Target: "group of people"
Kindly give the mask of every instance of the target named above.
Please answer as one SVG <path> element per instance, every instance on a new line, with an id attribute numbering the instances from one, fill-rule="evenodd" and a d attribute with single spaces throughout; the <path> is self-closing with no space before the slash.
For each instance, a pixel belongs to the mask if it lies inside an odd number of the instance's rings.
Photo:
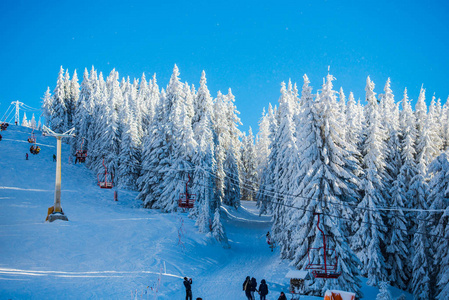
<path id="1" fill-rule="evenodd" d="M 30 153 L 35 154 L 39 154 L 40 150 L 41 150 L 39 146 L 35 145 L 32 145 L 30 148 Z"/>
<path id="2" fill-rule="evenodd" d="M 243 291 L 245 291 L 245 294 L 248 300 L 256 300 L 255 295 L 255 291 L 256 293 L 257 291 L 260 296 L 260 300 L 266 300 L 266 295 L 269 293 L 267 284 L 266 283 L 265 279 L 262 279 L 258 289 L 257 288 L 257 282 L 255 278 L 254 277 L 250 278 L 250 276 L 247 276 L 243 284 Z"/>
<path id="3" fill-rule="evenodd" d="M 269 292 L 265 279 L 262 279 L 258 289 L 257 288 L 257 281 L 254 277 L 250 278 L 250 276 L 247 276 L 243 284 L 243 291 L 245 291 L 245 294 L 248 300 L 256 300 L 255 296 L 255 292 L 257 292 L 260 296 L 260 300 L 266 300 L 266 297 Z M 286 296 L 284 292 L 281 292 L 279 297 L 278 300 L 287 300 Z"/>

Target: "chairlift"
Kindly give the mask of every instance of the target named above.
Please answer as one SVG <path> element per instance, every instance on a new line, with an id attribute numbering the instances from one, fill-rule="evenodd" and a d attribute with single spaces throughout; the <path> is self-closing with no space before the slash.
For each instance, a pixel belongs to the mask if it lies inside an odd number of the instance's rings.
<path id="1" fill-rule="evenodd" d="M 190 182 L 191 178 L 189 174 L 188 175 L 189 180 L 186 183 L 185 193 L 181 193 L 180 195 L 180 199 L 178 201 L 178 206 L 184 210 L 186 209 L 190 209 L 194 207 L 195 197 L 196 199 L 196 194 L 192 194 L 188 193 L 188 183 Z"/>
<path id="2" fill-rule="evenodd" d="M 334 279 L 338 278 L 342 273 L 337 271 L 338 259 L 335 255 L 335 262 L 331 264 L 331 259 L 328 260 L 327 256 L 332 257 L 336 249 L 327 248 L 326 241 L 327 237 L 319 226 L 320 220 L 320 213 L 313 213 L 318 216 L 317 227 L 321 233 L 323 237 L 323 246 L 316 248 L 308 248 L 308 257 L 309 261 L 305 268 L 307 270 L 312 270 L 312 273 L 315 278 Z M 324 263 L 313 263 L 310 255 L 314 252 L 318 253 L 323 252 L 323 259 Z"/>
<path id="3" fill-rule="evenodd" d="M 36 141 L 36 137 L 34 133 L 34 127 L 30 137 L 29 136 L 27 141 L 30 143 L 34 143 L 35 145 Z"/>
<path id="4" fill-rule="evenodd" d="M 113 174 L 108 173 L 107 170 L 107 169 L 104 163 L 104 158 L 102 163 L 105 168 L 104 177 L 104 181 L 100 181 L 99 174 L 97 174 L 98 184 L 100 187 L 101 188 L 109 189 L 113 188 Z M 109 176 L 111 179 L 110 181 L 106 180 L 108 179 Z"/>
<path id="5" fill-rule="evenodd" d="M 76 151 L 75 156 L 76 158 L 75 163 L 77 162 L 84 163 L 87 157 L 87 149 L 83 149 L 84 138 L 82 138 L 82 142 L 81 147 L 80 149 Z"/>

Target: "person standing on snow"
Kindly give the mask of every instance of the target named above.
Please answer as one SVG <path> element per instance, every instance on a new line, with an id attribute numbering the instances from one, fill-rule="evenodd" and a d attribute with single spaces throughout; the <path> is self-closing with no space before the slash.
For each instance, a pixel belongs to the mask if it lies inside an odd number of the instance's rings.
<path id="1" fill-rule="evenodd" d="M 265 279 L 262 279 L 259 287 L 259 291 L 258 291 L 260 296 L 260 300 L 266 300 L 266 296 L 268 293 L 268 287 L 266 283 Z"/>
<path id="2" fill-rule="evenodd" d="M 191 277 L 189 280 L 187 277 L 184 277 L 184 281 L 183 283 L 185 287 L 186 291 L 186 300 L 192 300 L 192 292 L 191 287 L 192 281 Z"/>
<path id="3" fill-rule="evenodd" d="M 285 296 L 284 292 L 281 292 L 279 297 L 278 300 L 287 300 L 286 295 Z"/>
<path id="4" fill-rule="evenodd" d="M 248 300 L 252 300 L 253 299 L 251 295 L 251 290 L 252 286 L 250 276 L 247 276 L 243 284 L 243 291 L 245 291 L 245 294 Z"/>
<path id="5" fill-rule="evenodd" d="M 255 278 L 253 276 L 251 279 L 251 294 L 252 300 L 256 300 L 255 297 L 255 291 L 257 291 L 257 282 Z"/>

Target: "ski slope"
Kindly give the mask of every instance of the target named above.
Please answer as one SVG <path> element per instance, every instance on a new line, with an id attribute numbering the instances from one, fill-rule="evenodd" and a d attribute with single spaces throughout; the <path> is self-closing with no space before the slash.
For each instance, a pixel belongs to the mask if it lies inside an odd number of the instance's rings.
<path id="1" fill-rule="evenodd" d="M 44 222 L 48 208 L 54 203 L 55 164 L 52 157 L 56 151 L 54 138 L 37 135 L 37 142 L 41 148 L 40 155 L 29 154 L 30 144 L 26 141 L 32 129 L 12 125 L 2 133 L 0 167 L 0 299 L 185 299 L 185 294 L 182 282 L 184 276 L 193 278 L 193 298 L 200 297 L 206 300 L 245 299 L 242 284 L 246 276 L 255 277 L 259 284 L 261 279 L 266 279 L 269 289 L 268 300 L 278 299 L 280 291 L 288 292 L 288 280 L 284 276 L 291 268 L 286 261 L 280 260 L 278 249 L 271 253 L 264 238 L 271 225 L 269 216 L 259 216 L 253 202 L 242 202 L 242 207 L 237 210 L 227 207 L 223 207 L 223 223 L 230 241 L 231 249 L 224 249 L 207 235 L 198 233 L 193 220 L 189 219 L 186 213 L 165 214 L 155 210 L 143 209 L 135 198 L 138 193 L 124 190 L 118 190 L 118 201 L 114 202 L 113 190 L 101 190 L 96 183 L 96 176 L 82 164 L 69 163 L 69 145 L 62 144 L 62 190 L 61 203 L 69 221 Z M 365 285 L 362 290 L 366 299 L 375 299 L 379 289 Z M 402 292 L 391 287 L 392 296 L 398 297 Z M 314 300 L 322 298 L 302 296 L 301 299 Z M 24 159 L 28 151 L 30 160 Z"/>

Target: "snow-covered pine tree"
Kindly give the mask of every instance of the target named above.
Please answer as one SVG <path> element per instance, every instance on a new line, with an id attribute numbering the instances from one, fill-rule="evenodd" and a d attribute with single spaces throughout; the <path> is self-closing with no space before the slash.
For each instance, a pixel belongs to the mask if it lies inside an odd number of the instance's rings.
<path id="1" fill-rule="evenodd" d="M 73 74 L 72 78 L 70 81 L 66 83 L 69 88 L 69 93 L 70 94 L 66 95 L 68 100 L 67 103 L 67 118 L 68 122 L 66 126 L 67 129 L 70 129 L 74 127 L 75 123 L 74 116 L 75 118 L 76 107 L 77 105 L 80 92 L 80 87 L 78 78 L 76 70 L 75 70 Z M 69 140 L 72 144 L 74 140 Z"/>
<path id="2" fill-rule="evenodd" d="M 237 189 L 228 190 L 234 195 L 232 196 L 225 196 L 229 200 L 233 199 L 232 203 L 231 205 L 237 208 L 240 206 L 240 200 L 241 196 L 240 192 L 242 189 L 242 183 L 240 173 L 242 168 L 241 155 L 240 149 L 242 148 L 242 144 L 241 140 L 242 132 L 238 128 L 239 125 L 242 125 L 240 118 L 237 116 L 241 113 L 237 109 L 235 105 L 235 97 L 232 93 L 231 89 L 229 87 L 228 92 L 225 96 L 226 116 L 226 122 L 228 134 L 229 142 L 227 145 L 226 159 L 228 163 L 234 159 L 237 167 L 236 170 L 237 172 L 232 174 L 232 180 L 239 180 L 237 181 L 241 186 Z M 231 168 L 232 163 L 226 165 L 227 170 L 231 171 L 232 167 Z M 231 156 L 229 152 L 231 148 L 233 152 Z M 226 177 L 228 175 L 225 170 Z"/>
<path id="3" fill-rule="evenodd" d="M 277 242 L 281 249 L 281 257 L 291 259 L 294 253 L 290 250 L 291 232 L 291 228 L 290 224 L 295 224 L 295 222 L 291 222 L 289 208 L 293 202 L 293 192 L 297 188 L 295 180 L 298 175 L 300 164 L 296 142 L 295 124 L 293 123 L 294 113 L 294 105 L 290 98 L 284 82 L 282 82 L 281 86 L 278 111 L 280 123 L 274 140 L 277 145 L 277 153 L 276 164 L 274 169 L 275 187 L 275 192 L 273 212 L 272 238 Z"/>
<path id="4" fill-rule="evenodd" d="M 417 130 L 416 157 L 416 165 L 417 167 L 415 175 L 411 180 L 409 192 L 410 197 L 413 201 L 412 207 L 415 209 L 427 209 L 428 205 L 427 200 L 428 188 L 426 180 L 427 166 L 437 151 L 430 137 L 430 124 L 428 123 L 427 110 L 424 93 L 425 91 L 422 87 L 416 108 L 416 126 Z M 415 232 L 412 243 L 412 274 L 410 283 L 410 287 L 416 299 L 429 299 L 431 286 L 430 279 L 431 265 L 429 261 L 430 256 L 429 251 L 429 242 L 427 236 L 427 225 L 425 219 L 427 214 L 423 212 L 409 212 L 409 218 L 414 221 L 414 226 L 411 231 Z"/>
<path id="5" fill-rule="evenodd" d="M 435 98 L 435 96 L 433 96 L 429 107 L 429 111 L 428 116 L 427 118 L 430 125 L 429 127 L 430 129 L 430 137 L 434 144 L 437 151 L 436 155 L 432 158 L 432 160 L 436 158 L 441 152 L 443 148 L 443 141 L 441 136 L 442 128 L 441 117 L 440 119 L 441 112 L 441 108 L 440 103 L 436 103 Z"/>
<path id="6" fill-rule="evenodd" d="M 66 97 L 64 71 L 61 65 L 58 77 L 56 86 L 53 93 L 53 98 L 51 102 L 52 104 L 51 113 L 52 111 L 50 123 L 52 127 L 51 129 L 56 133 L 60 133 L 64 132 L 65 126 L 66 110 L 67 110 L 65 101 Z"/>
<path id="7" fill-rule="evenodd" d="M 243 135 L 241 152 L 242 164 L 241 176 L 242 186 L 241 195 L 242 193 L 242 199 L 249 200 L 255 200 L 256 196 L 257 186 L 258 181 L 257 166 L 256 158 L 257 156 L 254 142 L 254 138 L 251 127 L 250 127 L 248 132 L 248 136 Z"/>
<path id="8" fill-rule="evenodd" d="M 78 99 L 76 104 L 76 108 L 74 116 L 75 138 L 73 138 L 74 142 L 73 146 L 74 150 L 80 150 L 82 145 L 84 150 L 88 148 L 88 141 L 87 139 L 88 129 L 92 121 L 93 105 L 93 87 L 91 83 L 87 69 L 85 69 L 83 75 L 83 80 L 81 83 L 81 88 Z"/>
<path id="9" fill-rule="evenodd" d="M 43 116 L 45 120 L 45 125 L 46 123 L 47 127 L 51 127 L 51 124 L 50 124 L 52 117 L 53 112 L 52 109 L 53 107 L 52 102 L 53 98 L 50 91 L 50 87 L 47 87 L 47 89 L 42 99 L 42 107 L 41 105 L 42 111 L 42 116 Z"/>
<path id="10" fill-rule="evenodd" d="M 141 161 L 140 144 L 136 122 L 129 107 L 124 108 L 127 114 L 124 124 L 124 131 L 122 134 L 122 140 L 120 146 L 119 160 L 120 164 L 118 170 L 118 186 L 127 189 L 136 190 L 137 186 L 136 182 L 140 174 L 140 165 Z"/>
<path id="11" fill-rule="evenodd" d="M 23 114 L 22 123 L 21 121 L 21 126 L 28 127 L 29 127 L 29 122 L 27 120 L 26 112 L 24 112 Z"/>
<path id="12" fill-rule="evenodd" d="M 224 249 L 225 248 L 230 248 L 230 247 L 226 233 L 223 226 L 222 225 L 220 218 L 220 210 L 218 207 L 215 211 L 212 226 L 212 236 L 219 242 L 220 242 Z"/>
<path id="13" fill-rule="evenodd" d="M 274 176 L 272 171 L 276 162 L 277 150 L 277 146 L 274 140 L 277 131 L 278 125 L 276 114 L 276 109 L 273 109 L 270 102 L 268 112 L 266 116 L 267 122 L 267 138 L 269 141 L 268 147 L 269 151 L 268 156 L 264 165 L 260 167 L 259 174 L 260 178 L 258 191 L 256 196 L 257 202 L 257 207 L 259 207 L 259 214 L 265 214 L 272 211 L 273 200 L 274 194 Z M 259 129 L 260 132 L 263 129 Z"/>
<path id="14" fill-rule="evenodd" d="M 430 179 L 429 184 L 429 193 L 428 197 L 431 211 L 434 211 L 427 217 L 430 224 L 429 232 L 432 232 L 431 241 L 431 246 L 433 253 L 433 263 L 431 267 L 434 270 L 432 275 L 431 286 L 435 286 L 432 296 L 439 300 L 446 299 L 449 294 L 449 197 L 447 192 L 449 188 L 449 161 L 447 152 L 443 152 L 430 164 L 428 170 Z"/>
<path id="15" fill-rule="evenodd" d="M 379 292 L 376 297 L 376 300 L 394 300 L 394 299 L 388 289 L 389 283 L 384 281 L 379 283 Z"/>
<path id="16" fill-rule="evenodd" d="M 269 128 L 269 121 L 268 114 L 265 113 L 265 107 L 263 110 L 262 116 L 259 121 L 259 130 L 256 136 L 255 148 L 256 162 L 257 167 L 256 171 L 258 175 L 258 182 L 260 182 L 263 170 L 267 163 L 270 152 L 270 141 L 269 137 L 270 133 Z"/>
<path id="17" fill-rule="evenodd" d="M 191 161 L 197 147 L 197 143 L 194 139 L 193 134 L 191 117 L 188 111 L 193 108 L 189 84 L 183 84 L 183 89 L 179 99 L 174 99 L 173 105 L 172 114 L 168 116 L 171 121 L 168 127 L 173 126 L 170 130 L 173 134 L 170 155 L 169 169 L 166 169 L 163 179 L 161 183 L 162 189 L 161 200 L 165 198 L 165 203 L 161 202 L 160 207 L 165 211 L 176 211 L 178 205 L 177 201 L 181 193 L 185 193 L 185 184 L 188 180 L 188 175 L 192 174 L 194 170 Z M 192 183 L 190 181 L 190 189 Z"/>
<path id="18" fill-rule="evenodd" d="M 36 129 L 36 125 L 37 126 L 34 114 L 33 112 L 32 117 L 29 123 L 29 124 L 32 129 Z"/>
<path id="19" fill-rule="evenodd" d="M 193 182 L 192 189 L 196 195 L 196 203 L 190 214 L 193 217 L 197 217 L 197 221 L 196 223 L 200 232 L 210 232 L 209 226 L 211 223 L 211 214 L 219 205 L 213 200 L 214 188 L 215 160 L 213 146 L 214 148 L 213 135 L 211 125 L 211 111 L 208 110 L 204 115 L 199 122 L 195 124 L 194 135 L 197 139 L 197 149 L 192 158 L 192 162 L 194 170 L 193 175 Z"/>
<path id="20" fill-rule="evenodd" d="M 235 156 L 234 145 L 231 143 L 225 154 L 226 158 L 223 164 L 223 170 L 226 176 L 224 177 L 223 204 L 226 205 L 231 206 L 237 209 L 240 205 L 241 192 L 240 187 L 240 178 L 238 164 L 237 159 Z"/>
<path id="21" fill-rule="evenodd" d="M 351 152 L 340 129 L 342 125 L 338 123 L 336 111 L 338 110 L 335 93 L 332 88 L 333 75 L 328 75 L 321 93 L 314 102 L 310 105 L 310 109 L 304 108 L 304 114 L 309 118 L 301 118 L 308 125 L 303 128 L 301 139 L 300 155 L 302 159 L 298 190 L 294 194 L 299 194 L 295 199 L 294 206 L 299 208 L 297 213 L 292 220 L 296 225 L 296 230 L 292 234 L 295 257 L 292 264 L 300 269 L 305 267 L 308 262 L 307 248 L 322 247 L 322 235 L 316 227 L 318 217 L 313 215 L 314 212 L 324 214 L 320 226 L 327 236 L 328 247 L 335 249 L 334 255 L 338 257 L 338 271 L 343 271 L 340 277 L 334 280 L 311 279 L 306 281 L 306 290 L 308 294 L 321 295 L 328 289 L 340 289 L 355 292 L 361 298 L 359 274 L 357 267 L 359 261 L 350 248 L 348 240 L 349 232 L 349 225 L 343 219 L 328 216 L 328 215 L 343 217 L 348 213 L 347 203 L 355 203 L 356 199 L 357 179 L 353 172 L 356 168 L 356 162 Z M 312 263 L 323 263 L 322 254 L 312 252 L 311 257 Z"/>
<path id="22" fill-rule="evenodd" d="M 226 158 L 226 150 L 229 146 L 230 142 L 227 125 L 226 112 L 226 105 L 225 100 L 223 94 L 219 91 L 215 100 L 214 106 L 213 129 L 216 136 L 214 139 L 214 145 L 216 164 L 217 167 L 215 177 L 216 181 L 215 186 L 215 194 L 214 198 L 216 198 L 219 204 L 223 203 L 224 193 L 224 179 L 226 175 L 223 168 L 224 162 Z"/>
<path id="23" fill-rule="evenodd" d="M 366 88 L 366 98 L 368 105 L 366 109 L 366 121 L 365 138 L 362 148 L 363 161 L 362 159 L 363 174 L 361 183 L 363 198 L 357 206 L 356 212 L 355 233 L 352 238 L 351 243 L 352 248 L 361 262 L 361 270 L 363 275 L 368 277 L 367 285 L 377 286 L 379 282 L 387 280 L 387 271 L 384 257 L 382 250 L 386 242 L 385 235 L 387 229 L 384 223 L 384 216 L 378 209 L 386 206 L 386 201 L 382 192 L 384 190 L 385 158 L 385 131 L 382 125 L 379 114 L 377 101 L 374 91 L 374 84 L 368 76 Z"/>

